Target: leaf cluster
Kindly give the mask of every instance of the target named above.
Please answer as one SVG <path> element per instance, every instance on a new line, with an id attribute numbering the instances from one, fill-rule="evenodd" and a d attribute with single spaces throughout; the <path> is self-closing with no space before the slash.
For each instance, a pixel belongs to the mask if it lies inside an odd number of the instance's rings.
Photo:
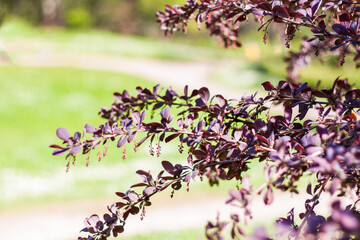
<path id="1" fill-rule="evenodd" d="M 186 32 L 187 26 L 190 19 L 194 18 L 198 25 L 199 30 L 203 23 L 211 35 L 218 36 L 222 41 L 225 47 L 233 46 L 238 47 L 242 45 L 238 38 L 240 34 L 239 29 L 251 16 L 260 24 L 259 30 L 264 31 L 264 42 L 267 42 L 270 25 L 283 30 L 285 46 L 289 48 L 291 42 L 296 34 L 307 29 L 311 30 L 311 35 L 304 37 L 300 49 L 295 52 L 290 52 L 286 60 L 288 63 L 288 73 L 287 80 L 292 81 L 299 81 L 298 69 L 304 65 L 310 62 L 311 57 L 315 55 L 320 56 L 326 55 L 326 53 L 331 52 L 339 56 L 338 64 L 343 65 L 346 55 L 353 55 L 353 60 L 359 67 L 360 51 L 360 7 L 358 1 L 307 0 L 299 1 L 284 0 L 280 1 L 276 0 L 205 0 L 198 1 L 194 0 L 188 0 L 183 6 L 176 5 L 172 6 L 166 5 L 165 12 L 157 12 L 157 18 L 161 25 L 161 29 L 168 35 L 172 35 L 174 31 L 182 30 Z"/>
<path id="2" fill-rule="evenodd" d="M 136 172 L 141 181 L 133 185 L 125 193 L 119 192 L 120 200 L 109 207 L 109 212 L 101 221 L 96 214 L 85 221 L 86 227 L 82 231 L 89 232 L 90 238 L 79 239 L 105 239 L 111 235 L 115 236 L 123 231 L 127 218 L 131 215 L 145 215 L 145 208 L 151 205 L 151 197 L 170 187 L 175 191 L 186 185 L 188 189 L 194 179 L 207 179 L 210 185 L 233 179 L 239 180 L 242 187 L 238 190 L 230 190 L 228 203 L 236 206 L 244 210 L 243 222 L 251 218 L 250 200 L 257 195 L 262 195 L 265 205 L 273 203 L 275 189 L 298 193 L 297 183 L 300 179 L 314 174 L 319 182 L 314 188 L 309 184 L 307 191 L 311 196 L 305 203 L 305 212 L 300 213 L 301 222 L 298 226 L 291 218 L 280 218 L 277 224 L 282 229 L 281 233 L 299 237 L 311 235 L 317 237 L 321 234 L 329 234 L 328 227 L 334 227 L 336 232 L 342 236 L 359 236 L 360 222 L 355 205 L 342 209 L 339 203 L 333 203 L 332 209 L 336 214 L 328 218 L 317 215 L 314 209 L 324 191 L 333 195 L 343 196 L 355 191 L 357 197 L 360 193 L 360 147 L 360 121 L 356 120 L 360 105 L 359 97 L 360 90 L 351 88 L 346 79 L 337 79 L 331 89 L 316 89 L 304 84 L 295 84 L 281 80 L 276 87 L 266 81 L 262 85 L 268 94 L 262 98 L 255 95 L 245 96 L 238 100 L 227 101 L 222 95 L 211 96 L 209 90 L 204 87 L 189 93 L 187 85 L 181 95 L 170 88 L 162 92 L 157 85 L 151 90 L 138 87 L 138 95 L 132 96 L 126 91 L 114 94 L 115 100 L 110 109 L 102 108 L 99 114 L 108 121 L 95 127 L 85 124 L 82 137 L 77 131 L 72 138 L 65 128 L 59 128 L 56 133 L 63 142 L 63 146 L 51 145 L 56 149 L 53 154 L 57 155 L 67 153 L 68 165 L 81 153 L 86 155 L 108 141 L 117 141 L 118 148 L 124 148 L 132 143 L 136 149 L 146 141 L 150 141 L 150 147 L 155 140 L 158 145 L 177 140 L 181 146 L 180 151 L 184 151 L 186 163 L 174 165 L 168 161 L 162 161 L 163 170 L 155 175 L 142 169 Z M 217 239 L 223 232 L 224 227 L 231 223 L 231 238 L 239 238 L 245 235 L 241 225 L 240 216 L 232 214 L 230 222 L 209 223 L 206 228 L 208 239 Z M 267 181 L 255 190 L 245 175 L 250 163 L 255 161 L 266 161 L 264 172 Z M 273 106 L 280 104 L 284 106 L 284 114 L 277 114 Z M 152 111 L 153 121 L 145 122 L 146 111 Z M 176 117 L 170 113 L 175 107 L 177 111 L 176 126 L 171 124 Z M 134 191 L 140 187 L 143 191 Z M 150 154 L 154 154 L 151 146 Z"/>

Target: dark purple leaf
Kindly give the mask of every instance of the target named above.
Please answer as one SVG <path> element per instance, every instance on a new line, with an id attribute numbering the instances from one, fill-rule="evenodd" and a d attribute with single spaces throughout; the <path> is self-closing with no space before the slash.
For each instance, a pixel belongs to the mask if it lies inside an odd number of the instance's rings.
<path id="1" fill-rule="evenodd" d="M 122 198 L 126 197 L 124 196 L 126 195 L 122 192 L 115 192 L 116 195 Z"/>
<path id="2" fill-rule="evenodd" d="M 57 149 L 54 151 L 53 151 L 52 155 L 56 156 L 61 155 L 67 152 L 68 150 L 68 148 L 64 148 L 66 149 Z"/>
<path id="3" fill-rule="evenodd" d="M 165 143 L 167 143 L 176 138 L 181 134 L 175 133 L 177 134 L 173 134 L 165 138 Z"/>
<path id="4" fill-rule="evenodd" d="M 138 147 L 150 137 L 148 136 L 145 137 L 136 144 L 137 148 Z"/>
<path id="5" fill-rule="evenodd" d="M 274 13 L 278 16 L 284 18 L 289 18 L 289 15 L 287 10 L 283 7 L 279 6 L 275 6 L 273 9 L 273 13 Z"/>
<path id="6" fill-rule="evenodd" d="M 284 116 L 287 122 L 290 123 L 292 118 L 292 108 L 291 106 L 287 106 L 284 110 Z"/>
<path id="7" fill-rule="evenodd" d="M 295 96 L 302 92 L 305 88 L 307 88 L 308 83 L 306 82 L 300 86 L 296 91 Z"/>
<path id="8" fill-rule="evenodd" d="M 270 91 L 275 89 L 273 85 L 268 81 L 265 82 L 261 84 L 265 91 Z"/>
<path id="9" fill-rule="evenodd" d="M 274 197 L 273 196 L 273 192 L 271 187 L 268 187 L 268 189 L 264 196 L 264 203 L 267 205 L 271 205 L 273 201 Z"/>
<path id="10" fill-rule="evenodd" d="M 53 144 L 49 146 L 51 148 L 64 149 L 64 148 L 58 145 L 54 144 Z"/>
<path id="11" fill-rule="evenodd" d="M 349 24 L 351 20 L 351 18 L 349 14 L 347 13 L 342 13 L 339 17 L 340 22 L 342 23 Z"/>
<path id="12" fill-rule="evenodd" d="M 134 184 L 129 187 L 131 188 L 140 187 L 149 186 L 145 183 L 136 183 L 138 184 Z"/>
<path id="13" fill-rule="evenodd" d="M 184 88 L 184 95 L 187 100 L 188 97 L 188 86 L 187 84 Z"/>
<path id="14" fill-rule="evenodd" d="M 118 236 L 118 233 L 120 233 L 124 232 L 124 227 L 119 225 L 118 225 L 114 226 L 114 228 L 112 230 L 112 232 L 115 238 L 116 237 Z"/>
<path id="15" fill-rule="evenodd" d="M 254 123 L 255 129 L 259 131 L 265 131 L 267 130 L 267 126 L 265 122 L 264 121 L 260 119 L 256 119 Z"/>
<path id="16" fill-rule="evenodd" d="M 153 110 L 155 110 L 160 108 L 165 104 L 162 102 L 158 103 L 157 103 L 153 106 Z"/>
<path id="17" fill-rule="evenodd" d="M 347 28 L 340 24 L 333 24 L 332 27 L 333 30 L 337 33 L 341 35 L 351 35 L 351 34 L 347 29 Z"/>
<path id="18" fill-rule="evenodd" d="M 199 95 L 204 104 L 207 105 L 210 95 L 210 93 L 208 89 L 209 88 L 203 87 L 199 89 Z"/>
<path id="19" fill-rule="evenodd" d="M 308 194 L 312 195 L 312 186 L 310 182 L 307 186 L 306 191 Z"/>
<path id="20" fill-rule="evenodd" d="M 162 161 L 162 165 L 163 167 L 168 173 L 173 175 L 174 167 L 169 161 Z"/>
<path id="21" fill-rule="evenodd" d="M 335 50 L 346 44 L 348 42 L 344 42 L 342 43 L 330 48 L 330 52 L 331 51 Z"/>
<path id="22" fill-rule="evenodd" d="M 137 207 L 134 206 L 130 209 L 130 213 L 133 215 L 135 215 L 139 213 L 140 209 Z"/>

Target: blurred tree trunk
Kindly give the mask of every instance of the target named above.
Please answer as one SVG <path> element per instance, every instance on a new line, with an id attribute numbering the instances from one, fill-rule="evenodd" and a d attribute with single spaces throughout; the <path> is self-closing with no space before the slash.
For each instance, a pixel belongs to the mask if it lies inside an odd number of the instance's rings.
<path id="1" fill-rule="evenodd" d="M 140 22 L 140 19 L 138 18 L 139 14 L 137 10 L 137 7 L 136 0 L 123 0 L 121 4 L 119 6 L 119 10 L 117 13 L 117 19 L 118 21 L 116 30 L 126 34 L 135 34 L 140 32 L 139 26 Z M 122 14 L 126 13 L 126 15 L 125 16 Z"/>
<path id="2" fill-rule="evenodd" d="M 42 7 L 43 19 L 43 23 L 46 25 L 58 25 L 62 23 L 62 15 L 61 8 L 63 0 L 42 0 Z"/>

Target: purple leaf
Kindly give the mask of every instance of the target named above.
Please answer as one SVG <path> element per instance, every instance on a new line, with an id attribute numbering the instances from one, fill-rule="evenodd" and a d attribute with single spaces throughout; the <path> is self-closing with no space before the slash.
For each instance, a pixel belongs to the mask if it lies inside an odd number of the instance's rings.
<path id="1" fill-rule="evenodd" d="M 79 153 L 80 151 L 81 153 L 82 147 L 83 146 L 78 146 L 74 147 L 74 148 L 70 150 L 69 154 L 71 155 L 75 155 Z"/>
<path id="2" fill-rule="evenodd" d="M 153 110 L 155 110 L 160 108 L 165 104 L 162 102 L 158 103 L 157 103 L 153 106 Z"/>
<path id="3" fill-rule="evenodd" d="M 360 223 L 358 219 L 353 215 L 349 212 L 345 212 L 341 214 L 340 222 L 347 231 L 352 231 L 350 232 L 357 231 L 358 231 L 360 227 Z"/>
<path id="4" fill-rule="evenodd" d="M 273 85 L 268 81 L 265 82 L 261 84 L 265 91 L 270 91 L 275 89 Z"/>
<path id="5" fill-rule="evenodd" d="M 351 20 L 351 18 L 349 14 L 347 13 L 342 13 L 339 17 L 340 22 L 342 23 L 349 24 Z M 348 26 L 347 24 L 346 26 Z"/>
<path id="6" fill-rule="evenodd" d="M 150 179 L 151 175 L 147 172 L 142 170 L 138 170 L 137 172 L 136 170 L 136 173 L 140 179 L 144 182 L 147 182 L 148 176 Z"/>
<path id="7" fill-rule="evenodd" d="M 136 183 L 138 184 L 134 184 L 130 186 L 130 188 L 139 187 L 149 186 L 145 183 Z"/>
<path id="8" fill-rule="evenodd" d="M 53 151 L 52 155 L 55 156 L 61 155 L 67 152 L 68 150 L 68 148 L 64 149 L 57 149 Z"/>
<path id="9" fill-rule="evenodd" d="M 330 52 L 331 51 L 335 50 L 346 44 L 348 43 L 346 42 L 344 42 L 342 43 L 330 48 Z"/>
<path id="10" fill-rule="evenodd" d="M 205 105 L 207 105 L 210 95 L 210 93 L 208 89 L 209 88 L 203 87 L 199 89 L 199 94 L 201 99 Z"/>
<path id="11" fill-rule="evenodd" d="M 91 216 L 89 217 L 91 218 L 85 218 L 84 225 L 85 223 L 85 226 L 89 228 L 92 227 L 96 226 L 96 225 L 100 220 L 99 216 L 95 214 Z"/>
<path id="12" fill-rule="evenodd" d="M 184 95 L 187 100 L 188 94 L 188 86 L 187 84 L 184 88 Z"/>
<path id="13" fill-rule="evenodd" d="M 289 14 L 287 10 L 286 9 L 286 8 L 279 6 L 275 6 L 273 9 L 273 13 L 274 13 L 279 16 L 285 18 L 289 18 Z"/>
<path id="14" fill-rule="evenodd" d="M 230 196 L 235 199 L 241 202 L 243 200 L 243 196 L 242 196 L 240 191 L 239 190 L 231 189 L 229 191 Z"/>
<path id="15" fill-rule="evenodd" d="M 143 192 L 144 197 L 145 196 L 149 196 L 155 192 L 156 192 L 156 188 L 152 186 L 148 186 L 150 187 L 145 188 Z"/>
<path id="16" fill-rule="evenodd" d="M 225 107 L 227 104 L 227 102 L 222 95 L 216 95 L 215 98 L 218 104 L 221 108 Z"/>
<path id="17" fill-rule="evenodd" d="M 86 124 L 84 128 L 85 128 L 86 133 L 90 133 L 91 134 L 95 132 L 96 130 L 97 129 L 93 126 L 89 124 Z"/>
<path id="18" fill-rule="evenodd" d="M 160 113 L 162 117 L 163 118 L 168 119 L 170 115 L 170 107 L 165 107 Z"/>
<path id="19" fill-rule="evenodd" d="M 309 195 L 312 195 L 312 186 L 310 182 L 307 186 L 306 191 Z"/>
<path id="20" fill-rule="evenodd" d="M 267 126 L 265 122 L 264 121 L 260 119 L 256 119 L 254 123 L 255 129 L 259 131 L 265 131 L 267 130 Z"/>
<path id="21" fill-rule="evenodd" d="M 271 187 L 270 186 L 264 196 L 264 203 L 267 205 L 271 205 L 273 201 L 273 192 Z"/>
<path id="22" fill-rule="evenodd" d="M 143 111 L 140 115 L 140 122 L 143 122 L 145 118 L 146 112 L 147 111 Z"/>
<path id="23" fill-rule="evenodd" d="M 284 110 L 284 116 L 285 118 L 288 123 L 291 122 L 292 116 L 292 108 L 291 106 L 287 106 Z"/>
<path id="24" fill-rule="evenodd" d="M 162 165 L 167 172 L 173 175 L 174 167 L 169 161 L 162 161 Z"/>
<path id="25" fill-rule="evenodd" d="M 128 136 L 127 138 L 127 136 L 124 136 L 120 138 L 117 145 L 118 148 L 122 147 L 127 141 Z"/>
<path id="26" fill-rule="evenodd" d="M 302 92 L 305 88 L 307 88 L 308 83 L 306 82 L 300 86 L 296 91 L 295 96 Z"/>
<path id="27" fill-rule="evenodd" d="M 131 115 L 132 118 L 134 122 L 138 124 L 139 123 L 141 123 L 141 119 L 139 111 L 134 111 Z"/>
<path id="28" fill-rule="evenodd" d="M 75 132 L 74 137 L 74 142 L 75 142 L 81 138 L 81 133 L 79 132 Z"/>
<path id="29" fill-rule="evenodd" d="M 341 35 L 351 35 L 351 34 L 347 29 L 347 28 L 340 24 L 333 24 L 332 27 L 333 30 L 337 33 Z"/>
<path id="30" fill-rule="evenodd" d="M 128 193 L 127 196 L 132 202 L 136 202 L 139 198 L 139 195 L 135 192 L 132 191 Z"/>
<path id="31" fill-rule="evenodd" d="M 238 142 L 239 140 L 242 136 L 243 134 L 243 130 L 239 129 L 235 131 L 234 133 L 234 137 Z"/>
<path id="32" fill-rule="evenodd" d="M 175 133 L 177 134 L 173 134 L 165 138 L 165 143 L 167 143 L 176 138 L 181 134 Z"/>
<path id="33" fill-rule="evenodd" d="M 70 135 L 67 129 L 62 127 L 58 128 L 56 131 L 56 135 L 61 139 L 67 142 L 69 140 L 70 136 Z"/>
<path id="34" fill-rule="evenodd" d="M 54 144 L 49 146 L 51 148 L 64 149 L 64 148 L 58 145 Z"/>
<path id="35" fill-rule="evenodd" d="M 315 15 L 318 10 L 320 6 L 322 1 L 320 0 L 315 0 L 313 1 L 312 1 L 310 5 L 311 5 L 312 15 L 313 16 Z"/>

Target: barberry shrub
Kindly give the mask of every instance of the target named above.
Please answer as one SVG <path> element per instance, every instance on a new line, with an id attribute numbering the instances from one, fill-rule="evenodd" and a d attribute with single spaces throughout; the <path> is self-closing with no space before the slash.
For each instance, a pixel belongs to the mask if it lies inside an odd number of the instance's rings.
<path id="1" fill-rule="evenodd" d="M 126 91 L 114 93 L 114 101 L 110 108 L 102 108 L 99 115 L 106 121 L 96 127 L 86 124 L 82 133 L 77 131 L 73 136 L 64 128 L 57 128 L 57 136 L 63 141 L 62 145 L 51 145 L 55 150 L 52 155 L 66 154 L 67 168 L 81 154 L 86 155 L 110 141 L 117 141 L 117 148 L 123 148 L 132 144 L 136 149 L 146 142 L 164 144 L 174 140 L 179 142 L 184 161 L 175 165 L 168 161 L 161 161 L 164 170 L 154 175 L 143 169 L 136 172 L 140 180 L 124 192 L 116 192 L 119 201 L 109 206 L 108 212 L 101 217 L 93 215 L 85 219 L 85 228 L 81 231 L 86 233 L 88 237 L 79 237 L 79 240 L 106 239 L 112 235 L 116 237 L 124 231 L 126 221 L 130 215 L 145 216 L 145 209 L 151 205 L 152 197 L 168 188 L 179 190 L 183 185 L 190 186 L 194 179 L 208 179 L 210 185 L 234 179 L 240 182 L 239 189 L 230 189 L 227 203 L 241 209 L 243 214 L 234 213 L 225 221 L 207 222 L 205 231 L 206 239 L 222 239 L 227 235 L 234 239 L 360 239 L 360 215 L 357 206 L 360 194 L 360 120 L 357 120 L 360 106 L 360 89 L 354 89 L 346 79 L 337 78 L 330 89 L 321 89 L 299 82 L 298 67 L 315 55 L 320 57 L 330 53 L 339 55 L 339 66 L 343 63 L 346 56 L 353 55 L 353 61 L 358 62 L 360 56 L 359 31 L 360 1 L 308 1 L 224 0 L 220 1 L 202 0 L 188 0 L 184 6 L 166 6 L 165 12 L 156 13 L 162 29 L 168 34 L 181 29 L 185 31 L 189 19 L 194 18 L 200 26 L 204 22 L 211 35 L 218 35 L 226 46 L 241 46 L 238 37 L 238 27 L 249 17 L 254 17 L 264 31 L 264 40 L 270 25 L 274 24 L 285 29 L 286 37 L 285 44 L 288 48 L 294 35 L 302 29 L 310 28 L 313 36 L 305 36 L 299 51 L 289 52 L 287 81 L 280 81 L 275 86 L 266 80 L 262 85 L 267 94 L 259 97 L 254 94 L 232 102 L 221 95 L 212 96 L 206 87 L 190 91 L 187 85 L 181 93 L 170 89 L 161 89 L 158 85 L 151 89 L 137 88 L 137 94 L 133 96 Z M 274 196 L 280 190 L 294 193 L 305 192 L 310 197 L 304 202 L 305 210 L 299 213 L 290 208 L 287 216 L 280 216 L 274 224 L 275 233 L 271 235 L 262 227 L 247 235 L 243 224 L 252 217 L 250 201 L 254 196 L 261 195 L 265 204 L 269 205 L 278 199 Z M 264 161 L 265 182 L 255 189 L 246 174 L 250 164 Z M 319 215 L 316 208 L 325 192 L 336 198 L 329 206 L 330 216 Z M 304 190 L 298 188 L 299 181 L 310 181 L 310 175 L 316 178 L 317 184 L 309 183 Z M 344 206 L 342 201 L 344 197 L 352 199 L 352 204 Z M 152 115 L 152 121 L 145 121 L 145 113 Z M 274 111 L 275 104 L 282 107 L 280 115 L 278 106 Z"/>

